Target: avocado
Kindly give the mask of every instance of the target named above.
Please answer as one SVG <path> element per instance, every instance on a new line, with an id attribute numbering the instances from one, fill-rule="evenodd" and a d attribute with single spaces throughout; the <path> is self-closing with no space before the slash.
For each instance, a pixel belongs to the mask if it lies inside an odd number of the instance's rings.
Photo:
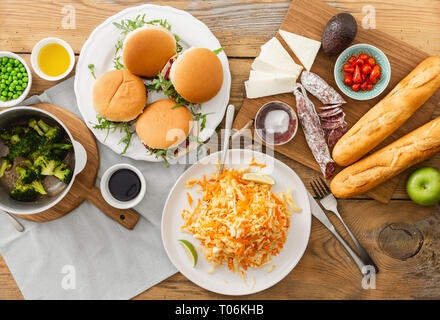
<path id="1" fill-rule="evenodd" d="M 322 37 L 322 46 L 324 51 L 326 55 L 331 56 L 339 54 L 354 40 L 357 33 L 357 24 L 355 18 L 351 14 L 347 13 L 340 13 L 340 14 L 333 16 L 328 22 L 323 32 Z"/>

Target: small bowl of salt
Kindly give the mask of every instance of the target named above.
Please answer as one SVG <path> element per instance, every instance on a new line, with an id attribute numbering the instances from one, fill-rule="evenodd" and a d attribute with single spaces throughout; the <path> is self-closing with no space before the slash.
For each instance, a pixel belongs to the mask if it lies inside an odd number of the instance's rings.
<path id="1" fill-rule="evenodd" d="M 272 101 L 263 105 L 256 114 L 255 121 L 255 126 L 256 132 L 259 138 L 269 145 L 283 145 L 290 141 L 296 134 L 298 126 L 298 122 L 296 114 L 292 108 L 286 103 L 279 101 Z"/>

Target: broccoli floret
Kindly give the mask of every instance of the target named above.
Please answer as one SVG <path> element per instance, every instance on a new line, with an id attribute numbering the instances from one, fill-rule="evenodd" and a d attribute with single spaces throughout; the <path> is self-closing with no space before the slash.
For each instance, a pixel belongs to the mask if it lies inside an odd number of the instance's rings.
<path id="1" fill-rule="evenodd" d="M 66 184 L 67 184 L 71 181 L 73 173 L 71 169 L 68 168 L 66 164 L 63 163 L 56 167 L 54 171 L 54 176 Z"/>
<path id="2" fill-rule="evenodd" d="M 17 181 L 16 184 L 15 189 L 13 189 L 10 193 L 11 198 L 12 198 L 19 201 L 35 201 L 38 197 L 39 194 L 47 194 L 41 182 L 39 181 L 33 181 L 33 182 L 29 184 L 25 184 L 20 181 Z"/>
<path id="3" fill-rule="evenodd" d="M 72 148 L 72 144 L 68 143 L 53 143 L 53 144 L 49 146 L 51 150 L 55 149 L 68 150 Z"/>
<path id="4" fill-rule="evenodd" d="M 59 141 L 62 137 L 62 132 L 60 128 L 56 126 L 52 127 L 48 125 L 42 120 L 40 118 L 37 123 L 38 125 L 44 133 L 44 135 L 47 139 L 47 140 L 52 142 L 55 141 Z"/>
<path id="5" fill-rule="evenodd" d="M 33 188 L 34 190 L 40 194 L 44 194 L 43 195 L 47 194 L 47 193 L 44 188 L 41 182 L 36 180 L 34 181 L 30 184 Z"/>
<path id="6" fill-rule="evenodd" d="M 36 120 L 35 119 L 31 119 L 30 121 L 29 119 L 28 126 L 32 128 L 41 136 L 45 135 L 44 134 L 44 133 L 40 127 L 38 125 Z"/>
<path id="7" fill-rule="evenodd" d="M 12 198 L 18 201 L 23 201 L 27 202 L 34 201 L 36 200 L 39 194 L 32 185 L 25 185 L 20 183 L 16 183 L 16 187 L 10 193 L 11 198 Z"/>
<path id="8" fill-rule="evenodd" d="M 0 177 L 0 178 L 4 176 L 5 171 L 10 170 L 12 166 L 12 161 L 9 160 L 11 159 L 6 158 L 2 158 L 1 160 Z"/>
<path id="9" fill-rule="evenodd" d="M 51 159 L 45 156 L 40 156 L 34 161 L 34 166 L 39 167 L 41 171 L 41 175 L 53 175 L 54 173 L 55 168 L 60 164 L 60 160 Z"/>
<path id="10" fill-rule="evenodd" d="M 26 157 L 30 154 L 44 147 L 44 138 L 39 136 L 34 130 L 30 130 L 23 135 L 18 137 L 17 139 L 11 137 L 7 144 L 9 148 L 9 152 L 7 156 L 10 160 L 14 160 L 16 158 L 20 156 Z"/>
<path id="11" fill-rule="evenodd" d="M 17 165 L 16 170 L 19 175 L 20 175 L 19 180 L 20 181 L 24 184 L 29 184 L 36 180 L 39 180 L 40 178 L 40 172 L 32 168 L 24 169 L 26 168 L 18 167 Z"/>
<path id="12" fill-rule="evenodd" d="M 11 137 L 10 142 L 11 144 L 15 144 L 19 143 L 21 139 L 20 138 L 18 134 L 16 134 Z"/>

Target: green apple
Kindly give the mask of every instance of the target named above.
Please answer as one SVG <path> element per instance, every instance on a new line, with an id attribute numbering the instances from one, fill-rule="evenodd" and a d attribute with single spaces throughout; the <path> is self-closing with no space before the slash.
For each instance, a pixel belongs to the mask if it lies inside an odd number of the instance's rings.
<path id="1" fill-rule="evenodd" d="M 424 167 L 416 170 L 410 175 L 407 181 L 406 185 L 406 189 L 409 196 L 413 201 L 421 205 L 427 206 L 435 204 L 440 201 L 440 172 L 433 168 L 428 167 Z"/>

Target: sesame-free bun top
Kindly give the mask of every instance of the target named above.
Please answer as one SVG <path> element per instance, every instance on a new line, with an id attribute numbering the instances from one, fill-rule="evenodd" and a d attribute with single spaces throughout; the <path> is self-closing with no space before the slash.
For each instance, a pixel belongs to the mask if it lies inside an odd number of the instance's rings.
<path id="1" fill-rule="evenodd" d="M 134 75 L 127 70 L 113 70 L 105 73 L 98 78 L 95 83 L 93 89 L 93 105 L 97 113 L 98 113 L 106 119 L 114 122 L 130 121 L 136 118 L 144 109 L 147 101 L 147 92 L 143 81 L 138 77 Z"/>
<path id="2" fill-rule="evenodd" d="M 170 78 L 176 91 L 186 100 L 193 103 L 203 103 L 213 98 L 221 89 L 223 81 L 223 68 L 220 60 L 214 52 L 206 48 L 190 48 L 178 56 L 176 60 L 172 65 L 170 73 Z"/>
<path id="3" fill-rule="evenodd" d="M 159 100 L 147 106 L 145 110 L 137 120 L 136 125 L 136 130 L 137 134 L 143 143 L 147 146 L 154 149 L 166 149 L 177 146 L 186 139 L 190 132 L 193 118 L 191 112 L 184 106 L 174 107 L 178 104 L 174 101 L 169 99 L 162 99 L 164 100 Z"/>
<path id="4" fill-rule="evenodd" d="M 162 69 L 171 57 L 176 54 L 177 45 L 174 37 L 172 33 L 163 27 L 151 25 L 137 29 L 128 34 L 124 42 L 123 47 L 122 57 L 124 65 L 130 72 L 139 76 L 146 77 L 155 77 Z"/>

